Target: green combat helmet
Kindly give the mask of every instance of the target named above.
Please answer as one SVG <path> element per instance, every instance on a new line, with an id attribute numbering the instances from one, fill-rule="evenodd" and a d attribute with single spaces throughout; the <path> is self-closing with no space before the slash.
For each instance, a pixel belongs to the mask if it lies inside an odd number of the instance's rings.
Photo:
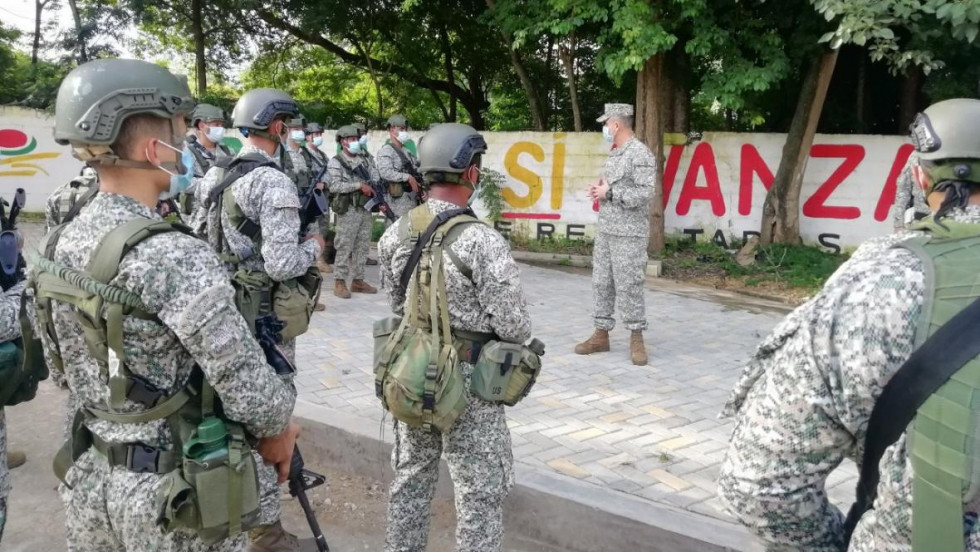
<path id="1" fill-rule="evenodd" d="M 398 114 L 390 116 L 386 123 L 386 128 L 397 127 L 408 128 L 408 123 L 406 117 L 403 115 Z"/>
<path id="2" fill-rule="evenodd" d="M 74 157 L 89 163 L 100 163 L 139 168 L 158 168 L 146 162 L 120 159 L 111 147 L 116 141 L 123 123 L 127 118 L 137 115 L 149 115 L 172 121 L 176 116 L 189 114 L 195 106 L 185 79 L 174 75 L 164 68 L 148 62 L 126 59 L 103 59 L 86 63 L 71 71 L 62 82 L 57 96 L 54 135 L 55 141 L 62 145 L 72 145 Z M 179 143 L 179 133 L 175 124 L 171 122 L 174 143 Z"/>
<path id="3" fill-rule="evenodd" d="M 195 130 L 199 122 L 210 123 L 216 121 L 221 121 L 224 125 L 227 120 L 227 114 L 220 108 L 210 104 L 198 104 L 191 116 L 190 126 Z"/>
<path id="4" fill-rule="evenodd" d="M 358 137 L 358 131 L 354 125 L 345 125 L 336 130 L 336 141 L 339 145 L 341 141 L 344 138 Z"/>
<path id="5" fill-rule="evenodd" d="M 232 114 L 233 126 L 241 130 L 244 135 L 254 134 L 279 142 L 279 137 L 268 132 L 267 131 L 272 122 L 278 117 L 286 115 L 292 119 L 299 115 L 298 105 L 288 94 L 279 90 L 267 88 L 252 89 L 245 93 L 236 104 Z"/>
<path id="6" fill-rule="evenodd" d="M 480 156 L 487 151 L 487 145 L 483 137 L 471 126 L 457 123 L 445 123 L 432 128 L 419 144 L 420 171 L 428 184 L 435 183 L 459 183 L 462 172 L 475 162 L 479 164 Z"/>
<path id="7" fill-rule="evenodd" d="M 324 129 L 322 125 L 315 122 L 311 122 L 306 125 L 305 132 L 308 134 L 312 134 L 323 133 Z"/>
<path id="8" fill-rule="evenodd" d="M 933 187 L 927 193 L 935 191 L 942 182 L 956 181 L 980 184 L 980 133 L 976 132 L 980 125 L 980 100 L 959 98 L 942 101 L 934 104 L 918 115 L 910 128 L 913 141 L 916 147 L 920 165 L 929 176 Z"/>

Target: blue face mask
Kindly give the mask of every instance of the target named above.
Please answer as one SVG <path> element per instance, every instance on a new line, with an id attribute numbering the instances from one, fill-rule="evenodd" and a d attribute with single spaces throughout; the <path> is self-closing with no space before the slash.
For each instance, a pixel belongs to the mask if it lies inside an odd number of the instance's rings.
<path id="1" fill-rule="evenodd" d="M 348 149 L 349 153 L 353 155 L 357 155 L 361 153 L 362 150 L 360 141 L 349 142 Z"/>
<path id="2" fill-rule="evenodd" d="M 160 194 L 159 199 L 164 200 L 174 197 L 187 190 L 193 181 L 194 173 L 194 156 L 188 147 L 180 150 L 164 142 L 159 143 L 170 149 L 181 154 L 179 160 L 175 163 L 177 172 L 173 172 L 161 166 L 159 168 L 170 175 L 170 185 L 169 190 Z"/>
<path id="3" fill-rule="evenodd" d="M 363 149 L 367 150 L 366 149 L 368 145 L 368 137 L 365 133 L 365 135 L 361 136 L 358 141 Z"/>
<path id="4" fill-rule="evenodd" d="M 606 142 L 613 142 L 614 140 L 614 136 L 611 131 L 609 127 L 604 125 L 602 131 L 603 137 Z"/>
<path id="5" fill-rule="evenodd" d="M 303 130 L 292 130 L 290 134 L 291 139 L 296 142 L 301 142 L 305 140 L 305 134 Z"/>
<path id="6" fill-rule="evenodd" d="M 319 147 L 323 144 L 323 140 L 322 136 L 317 136 L 312 139 L 312 142 L 315 147 Z"/>

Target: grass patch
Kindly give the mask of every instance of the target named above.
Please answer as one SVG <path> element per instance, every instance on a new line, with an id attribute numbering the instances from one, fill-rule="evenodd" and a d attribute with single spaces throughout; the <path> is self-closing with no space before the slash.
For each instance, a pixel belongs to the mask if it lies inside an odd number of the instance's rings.
<path id="1" fill-rule="evenodd" d="M 371 241 L 374 243 L 378 242 L 381 237 L 384 233 L 386 229 L 385 222 L 386 219 L 382 218 L 383 219 L 372 218 L 372 228 Z"/>
<path id="2" fill-rule="evenodd" d="M 558 237 L 542 239 L 533 239 L 522 234 L 510 233 L 509 238 L 512 249 L 521 251 L 525 251 L 539 253 L 548 253 L 592 256 L 593 242 L 587 239 L 571 239 L 559 236 Z"/>

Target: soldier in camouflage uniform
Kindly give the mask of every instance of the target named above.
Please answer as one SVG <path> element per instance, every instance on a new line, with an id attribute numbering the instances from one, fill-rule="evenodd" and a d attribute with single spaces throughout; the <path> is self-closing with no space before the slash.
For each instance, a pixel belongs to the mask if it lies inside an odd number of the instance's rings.
<path id="1" fill-rule="evenodd" d="M 380 177 L 370 160 L 361 154 L 357 131 L 351 124 L 338 130 L 336 138 L 342 149 L 341 153 L 331 159 L 328 165 L 328 187 L 331 195 L 333 208 L 337 209 L 335 242 L 337 250 L 334 273 L 335 279 L 334 296 L 348 300 L 353 292 L 373 294 L 378 290 L 364 281 L 366 260 L 370 244 L 373 217 L 363 206 L 374 192 L 366 182 L 356 176 L 352 171 L 363 165 L 367 167 L 368 173 L 372 180 Z M 348 278 L 352 278 L 349 290 L 347 284 Z"/>
<path id="2" fill-rule="evenodd" d="M 212 207 L 206 215 L 206 231 L 208 243 L 219 253 L 245 255 L 236 268 L 266 273 L 273 281 L 281 282 L 302 276 L 315 262 L 323 247 L 323 238 L 316 234 L 308 235 L 301 243 L 298 238 L 300 228 L 299 199 L 295 184 L 277 167 L 257 167 L 230 185 L 235 201 L 245 216 L 260 227 L 260 249 L 256 250 L 252 239 L 240 231 L 231 223 L 227 210 Z M 289 130 L 287 121 L 295 119 L 298 107 L 287 93 L 270 89 L 256 89 L 245 93 L 236 105 L 233 115 L 233 125 L 246 135 L 246 141 L 237 156 L 256 155 L 274 163 L 276 152 L 281 152 Z M 259 469 L 261 491 L 262 522 L 267 527 L 252 532 L 252 550 L 291 550 L 295 547 L 294 538 L 283 530 L 279 520 L 281 512 L 280 493 L 274 469 Z M 197 197 L 201 204 L 218 184 L 218 170 L 211 170 L 199 186 Z M 289 340 L 280 345 L 291 361 L 295 359 L 295 340 Z M 288 379 L 290 391 L 295 395 L 291 376 L 283 377 Z M 256 122 L 261 115 L 272 120 Z"/>
<path id="3" fill-rule="evenodd" d="M 226 113 L 218 107 L 208 104 L 198 104 L 195 108 L 191 118 L 191 125 L 194 132 L 187 140 L 187 145 L 194 157 L 194 178 L 192 184 L 185 193 L 181 195 L 179 203 L 182 215 L 192 220 L 195 216 L 195 206 L 194 197 L 197 187 L 210 168 L 220 159 L 234 155 L 231 149 L 222 143 L 227 122 Z"/>
<path id="4" fill-rule="evenodd" d="M 116 276 L 108 283 L 138 296 L 156 318 L 124 317 L 122 340 L 128 354 L 125 367 L 169 396 L 185 386 L 195 364 L 199 366 L 221 400 L 226 417 L 241 423 L 258 439 L 263 460 L 287 467 L 298 429 L 289 425 L 295 394 L 265 362 L 263 353 L 236 307 L 227 272 L 205 242 L 174 231 L 145 239 L 123 256 Z M 53 262 L 82 271 L 105 235 L 125 222 L 141 219 L 160 220 L 153 208 L 161 194 L 172 196 L 191 182 L 178 149 L 185 127 L 183 116 L 193 104 L 186 83 L 157 65 L 134 60 L 96 60 L 74 69 L 63 81 L 57 97 L 55 140 L 72 146 L 75 156 L 95 164 L 102 190 L 60 235 Z M 164 534 L 157 525 L 156 497 L 164 478 L 156 473 L 138 473 L 109 460 L 93 447 L 79 457 L 59 489 L 65 508 L 69 552 L 178 551 L 239 551 L 244 549 L 245 534 L 208 546 L 193 532 L 180 528 Z M 74 307 L 55 300 L 51 315 L 68 383 L 82 407 L 107 411 L 110 391 L 98 362 L 92 356 Z M 138 444 L 151 450 L 165 450 L 172 444 L 171 431 L 165 419 L 144 423 L 120 423 L 88 417 L 83 424 L 96 436 L 110 444 Z M 143 412 L 144 405 L 127 399 L 122 409 L 127 412 Z M 103 103 L 112 101 L 114 119 L 107 124 Z"/>
<path id="5" fill-rule="evenodd" d="M 916 162 L 916 155 L 912 154 L 909 158 L 898 179 L 895 199 L 892 210 L 893 227 L 895 231 L 905 230 L 906 224 L 906 212 L 913 207 L 916 215 L 926 215 L 930 212 L 926 200 L 924 192 L 915 182 L 912 173 L 912 168 Z"/>
<path id="6" fill-rule="evenodd" d="M 315 177 L 322 172 L 322 177 L 314 184 L 327 195 L 326 183 L 327 175 L 325 169 L 329 162 L 329 157 L 322 151 L 324 127 L 318 123 L 309 123 L 306 129 L 306 149 L 311 168 L 311 173 Z M 318 219 L 318 228 L 328 245 L 332 243 L 333 235 L 329 228 L 329 212 Z M 326 261 L 326 250 L 318 257 L 317 266 L 322 273 L 331 273 L 333 269 Z"/>
<path id="7" fill-rule="evenodd" d="M 366 125 L 364 123 L 356 122 L 351 125 L 355 128 L 358 134 L 358 141 L 360 145 L 360 155 L 366 158 L 369 166 L 373 171 L 377 171 L 377 165 L 375 161 L 374 155 L 370 153 L 368 146 L 369 142 Z M 365 265 L 377 265 L 378 261 L 365 254 Z"/>
<path id="8" fill-rule="evenodd" d="M 22 270 L 17 275 L 10 277 L 4 273 L 0 273 L 0 284 L 3 288 L 0 297 L 0 343 L 11 341 L 21 336 L 20 308 L 22 296 L 25 290 L 25 284 Z M 7 500 L 11 486 L 9 469 L 15 468 L 22 464 L 26 461 L 26 455 L 22 452 L 7 451 L 7 437 L 4 408 L 0 404 L 0 542 L 2 542 L 3 532 L 7 516 Z"/>
<path id="9" fill-rule="evenodd" d="M 874 508 L 864 513 L 845 547 L 842 513 L 827 500 L 826 479 L 845 457 L 861 463 L 870 417 L 883 388 L 913 353 L 919 318 L 927 298 L 923 260 L 910 249 L 895 245 L 925 234 L 915 230 L 867 240 L 827 282 L 820 293 L 786 317 L 762 343 L 745 368 L 722 415 L 735 417 L 735 430 L 719 477 L 719 494 L 731 513 L 761 539 L 769 550 L 841 551 L 911 551 L 913 474 L 906 433 L 883 452 Z M 980 122 L 980 100 L 943 101 L 928 108 L 914 126 L 934 134 L 939 149 L 917 145 L 919 160 L 911 169 L 917 184 L 928 192 L 928 202 L 936 218 L 980 225 L 980 140 L 974 130 Z M 980 551 L 980 502 L 964 503 L 963 537 L 968 551 Z M 960 181 L 937 175 L 941 170 L 951 174 L 961 166 L 968 168 Z"/>
<path id="10" fill-rule="evenodd" d="M 307 161 L 308 152 L 305 152 L 306 139 L 305 128 L 305 121 L 301 116 L 288 121 L 288 138 L 284 143 L 284 147 L 291 163 L 294 179 L 297 185 L 297 189 L 300 194 L 305 193 L 312 177 L 312 169 Z"/>
<path id="11" fill-rule="evenodd" d="M 513 483 L 513 460 L 510 437 L 503 406 L 485 401 L 468 393 L 468 406 L 449 431 L 441 435 L 395 422 L 395 441 L 391 464 L 395 474 L 390 489 L 385 552 L 422 552 L 426 549 L 431 501 L 436 487 L 440 456 L 445 455 L 454 484 L 457 517 L 456 552 L 499 552 L 503 535 L 503 502 Z M 467 278 L 452 262 L 444 262 L 449 323 L 454 330 L 489 333 L 506 342 L 523 343 L 531 337 L 531 321 L 516 265 L 505 238 L 484 224 L 469 224 L 450 247 L 472 274 Z M 422 171 L 431 185 L 429 201 L 417 209 L 428 209 L 433 215 L 466 206 L 476 191 L 481 157 L 487 146 L 473 128 L 460 124 L 444 124 L 431 131 L 420 144 Z M 406 296 L 397 286 L 413 249 L 412 242 L 400 242 L 399 233 L 405 234 L 409 217 L 402 217 L 386 231 L 378 244 L 382 283 L 395 314 L 404 315 Z M 474 365 L 461 359 L 461 366 L 467 391 Z"/>
<path id="12" fill-rule="evenodd" d="M 97 186 L 98 180 L 97 174 L 91 166 L 85 166 L 77 177 L 57 188 L 47 200 L 45 212 L 45 222 L 46 232 L 50 232 L 54 227 L 65 221 L 68 214 L 78 201 L 83 201 L 93 186 Z"/>
<path id="13" fill-rule="evenodd" d="M 603 125 L 603 137 L 614 145 L 604 167 L 602 181 L 589 188 L 589 197 L 599 203 L 599 218 L 595 236 L 593 256 L 594 334 L 574 348 L 577 355 L 609 351 L 609 332 L 615 325 L 614 311 L 618 301 L 625 327 L 631 331 L 630 347 L 631 359 L 634 365 L 647 365 L 647 355 L 642 333 L 647 327 L 644 297 L 644 284 L 646 272 L 650 205 L 653 192 L 655 172 L 655 158 L 649 149 L 632 132 L 633 108 L 627 104 L 606 104 L 604 115 L 597 120 Z"/>
<path id="14" fill-rule="evenodd" d="M 390 196 L 389 203 L 396 217 L 401 217 L 417 205 L 417 199 L 422 193 L 422 183 L 417 180 L 413 174 L 418 172 L 419 162 L 415 155 L 403 145 L 410 139 L 407 130 L 408 125 L 406 118 L 402 115 L 395 115 L 387 120 L 387 127 L 389 134 L 389 140 L 381 147 L 376 157 L 376 163 L 380 177 L 389 182 L 389 188 L 394 188 L 398 196 Z"/>

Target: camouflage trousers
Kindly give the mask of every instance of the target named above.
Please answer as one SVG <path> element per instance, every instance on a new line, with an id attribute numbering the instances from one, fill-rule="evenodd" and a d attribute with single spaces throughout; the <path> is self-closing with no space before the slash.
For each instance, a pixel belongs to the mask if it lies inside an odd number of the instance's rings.
<path id="1" fill-rule="evenodd" d="M 257 453 L 253 453 L 255 457 L 259 486 L 260 525 L 270 525 L 280 520 L 281 514 L 281 490 L 278 481 L 278 473 L 275 466 L 266 466 Z M 287 358 L 295 365 L 295 349 L 296 339 L 283 342 L 280 346 Z M 293 376 L 283 377 L 290 385 L 294 395 L 296 394 Z"/>
<path id="2" fill-rule="evenodd" d="M 82 455 L 66 475 L 67 484 L 59 485 L 59 493 L 65 507 L 68 552 L 116 552 L 139 551 L 176 552 L 236 552 L 245 550 L 246 537 L 244 533 L 210 546 L 203 543 L 194 532 L 182 529 L 163 534 L 157 525 L 156 495 L 165 478 L 156 474 L 140 474 L 123 469 L 110 467 L 105 458 L 92 449 Z"/>
<path id="3" fill-rule="evenodd" d="M 370 245 L 373 218 L 365 209 L 352 206 L 347 212 L 337 217 L 335 242 L 336 254 L 334 273 L 335 279 L 346 281 L 350 278 L 355 280 L 364 279 L 365 266 Z"/>
<path id="4" fill-rule="evenodd" d="M 456 552 L 497 552 L 501 550 L 503 534 L 503 502 L 513 483 L 513 455 L 503 407 L 470 396 L 468 407 L 447 434 L 439 435 L 395 422 L 395 443 L 392 455 L 392 466 L 395 474 L 390 487 L 385 552 L 425 552 L 430 520 L 430 507 L 437 483 L 440 455 L 445 454 L 454 486 L 457 517 Z"/>
<path id="5" fill-rule="evenodd" d="M 615 308 L 618 303 L 624 325 L 629 330 L 644 330 L 648 327 L 645 312 L 644 288 L 647 260 L 647 238 L 609 235 L 599 231 L 596 235 L 594 243 L 593 260 L 594 325 L 597 329 L 612 330 L 615 325 Z"/>
<path id="6" fill-rule="evenodd" d="M 9 470 L 7 467 L 7 435 L 4 409 L 0 407 L 0 541 L 1 543 L 7 515 L 7 501 L 10 489 Z"/>
<path id="7" fill-rule="evenodd" d="M 396 217 L 399 218 L 405 215 L 416 206 L 416 202 L 413 196 L 407 193 L 403 193 L 399 198 L 389 198 L 389 203 Z M 389 220 L 385 225 L 390 226 L 391 222 Z"/>

